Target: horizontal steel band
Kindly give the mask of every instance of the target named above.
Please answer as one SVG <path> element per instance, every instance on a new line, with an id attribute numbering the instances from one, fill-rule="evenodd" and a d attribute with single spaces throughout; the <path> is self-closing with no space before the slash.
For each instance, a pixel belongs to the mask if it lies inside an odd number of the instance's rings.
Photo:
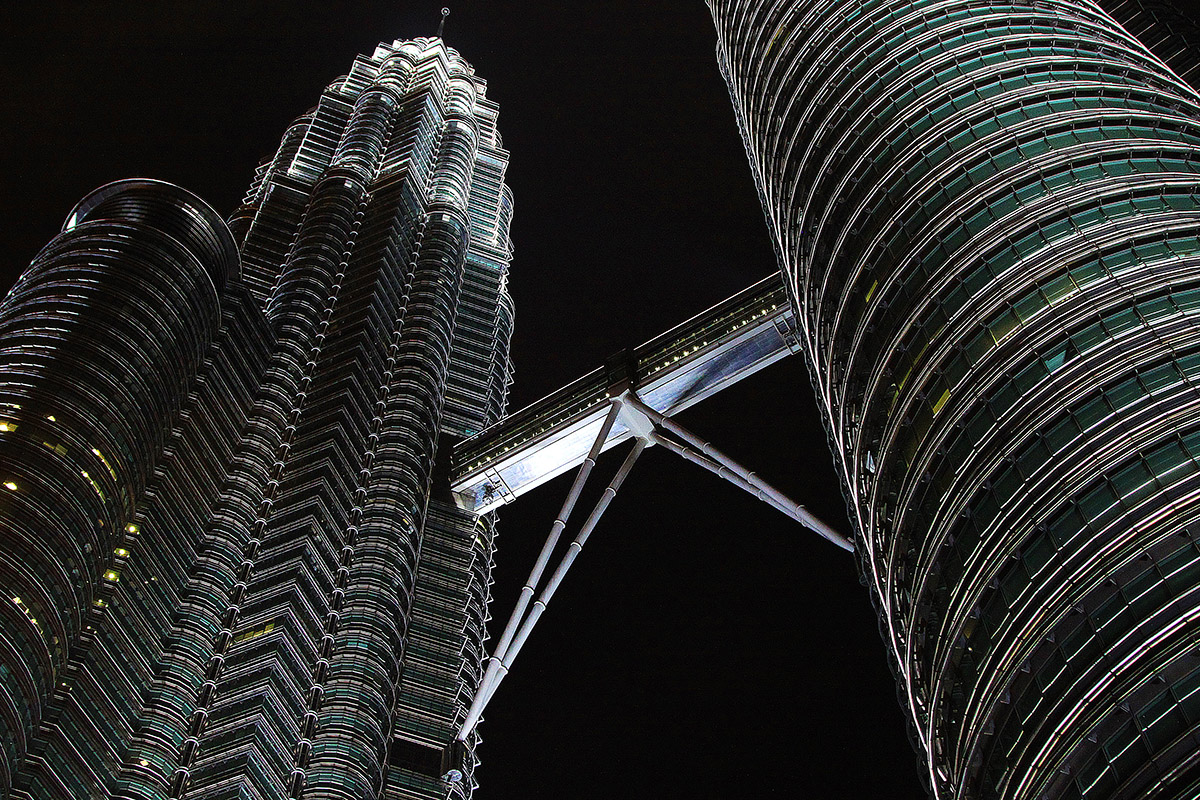
<path id="1" fill-rule="evenodd" d="M 1200 251 L 1200 111 L 1196 94 L 1094 5 L 1062 2 L 1000 4 L 953 0 L 909 3 L 712 1 L 721 60 L 776 244 L 861 539 L 860 551 L 936 797 L 1130 796 L 1153 786 L 1165 797 L 1192 797 L 1196 755 L 1179 743 L 1200 729 L 1200 694 L 1164 695 L 1140 688 L 1148 679 L 1183 690 L 1193 679 L 1183 643 L 1194 634 L 1189 602 L 1198 530 L 1190 434 L 1200 423 L 1194 388 Z M 1148 586 L 1151 563 L 1171 592 L 1135 613 L 1080 627 L 1092 608 L 1135 603 L 1125 584 Z M 1090 653 L 1128 644 L 1101 677 Z M 1129 730 L 1152 744 L 1129 751 Z M 1075 652 L 1058 648 L 1070 636 Z"/>

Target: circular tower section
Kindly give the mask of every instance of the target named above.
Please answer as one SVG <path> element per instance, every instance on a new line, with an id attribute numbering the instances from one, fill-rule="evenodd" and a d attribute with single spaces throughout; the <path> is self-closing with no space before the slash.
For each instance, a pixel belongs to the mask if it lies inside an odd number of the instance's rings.
<path id="1" fill-rule="evenodd" d="M 1200 111 L 1197 94 L 1091 2 L 848 2 L 709 0 L 718 32 L 718 54 L 802 331 L 808 360 L 858 531 L 857 544 L 936 798 L 1195 797 L 1200 783 L 1200 624 Z"/>
<path id="2" fill-rule="evenodd" d="M 178 186 L 139 178 L 114 183 L 94 191 L 71 212 L 62 232 L 42 250 L 0 306 L 0 539 L 6 544 L 0 569 L 0 771 L 0 786 L 6 786 L 77 635 L 100 587 L 121 577 L 110 565 L 141 492 L 163 448 L 164 440 L 219 322 L 219 294 L 239 263 L 236 248 L 225 224 L 207 204 Z"/>

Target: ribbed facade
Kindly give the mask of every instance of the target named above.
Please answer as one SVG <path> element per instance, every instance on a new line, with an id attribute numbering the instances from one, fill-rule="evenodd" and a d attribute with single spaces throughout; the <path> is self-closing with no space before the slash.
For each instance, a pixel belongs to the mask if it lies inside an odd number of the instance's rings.
<path id="1" fill-rule="evenodd" d="M 218 297 L 237 264 L 237 253 L 225 224 L 199 199 L 171 185 L 148 181 L 125 181 L 98 189 L 73 210 L 63 230 L 38 256 L 0 306 L 0 484 L 0 540 L 5 548 L 0 570 L 5 595 L 0 605 L 0 783 L 7 787 L 57 695 L 68 687 L 62 676 L 89 636 L 92 609 L 103 605 L 111 584 L 117 580 L 126 527 L 161 454 L 166 434 L 220 319 Z"/>
<path id="2" fill-rule="evenodd" d="M 855 526 L 862 574 L 874 594 L 899 686 L 935 798 L 1194 798 L 1200 794 L 1200 113 L 1196 93 L 1093 2 L 709 0 L 718 32 L 718 53 L 792 300 Z"/>
<path id="3" fill-rule="evenodd" d="M 494 538 L 493 521 L 456 510 L 442 467 L 451 445 L 501 416 L 508 387 L 512 303 L 507 291 L 511 195 L 502 181 L 508 158 L 495 127 L 497 110 L 469 65 L 437 38 L 381 45 L 326 90 L 316 108 L 293 123 L 227 226 L 204 204 L 175 187 L 140 180 L 104 187 L 85 200 L 0 307 L 0 461 L 3 602 L 0 606 L 0 741 L 4 741 L 0 796 L 27 798 L 427 798 L 469 795 L 473 757 L 460 784 L 442 783 L 441 750 L 452 741 L 478 681 Z"/>

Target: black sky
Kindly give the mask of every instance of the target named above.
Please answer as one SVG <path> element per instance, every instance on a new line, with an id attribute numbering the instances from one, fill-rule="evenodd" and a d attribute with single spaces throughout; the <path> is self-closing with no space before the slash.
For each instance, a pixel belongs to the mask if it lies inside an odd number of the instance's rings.
<path id="1" fill-rule="evenodd" d="M 639 463 L 491 705 L 484 723 L 480 799 L 689 797 L 924 798 L 873 613 L 850 557 L 727 484 L 653 449 Z M 713 27 L 702 2 L 474 2 L 454 2 L 445 37 L 475 66 L 501 107 L 500 128 L 512 156 L 508 178 L 516 198 L 512 290 L 517 304 L 512 409 L 526 404 L 773 271 L 773 257 L 729 101 L 715 64 Z M 179 183 L 227 214 L 244 194 L 256 162 L 273 151 L 287 123 L 315 104 L 321 89 L 379 41 L 433 34 L 442 2 L 226 3 L 193 1 L 135 4 L 40 2 L 7 8 L 8 23 L 0 37 L 0 204 L 1 284 L 6 288 L 86 192 L 111 180 L 142 175 Z M 799 358 L 783 362 L 681 415 L 681 420 L 845 531 L 844 505 Z M 562 477 L 503 511 L 493 612 L 501 624 L 567 489 Z M 620 459 L 611 453 L 597 469 L 606 476 Z"/>

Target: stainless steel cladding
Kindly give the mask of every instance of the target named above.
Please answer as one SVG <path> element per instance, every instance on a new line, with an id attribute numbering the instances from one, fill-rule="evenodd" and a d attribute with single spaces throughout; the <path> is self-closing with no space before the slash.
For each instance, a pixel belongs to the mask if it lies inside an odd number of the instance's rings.
<path id="1" fill-rule="evenodd" d="M 1047 0 L 998 4 L 971 0 L 876 2 L 711 0 L 721 63 L 788 287 L 858 536 L 862 573 L 874 596 L 901 693 L 935 798 L 1195 797 L 1200 789 L 1200 623 L 1200 110 L 1196 93 L 1094 3 Z"/>
<path id="2" fill-rule="evenodd" d="M 15 798 L 418 798 L 465 797 L 472 791 L 476 736 L 466 745 L 461 783 L 442 782 L 441 750 L 452 741 L 479 680 L 494 538 L 494 520 L 456 509 L 442 452 L 501 417 L 507 397 L 512 305 L 507 289 L 512 199 L 503 179 L 508 157 L 495 127 L 497 111 L 469 64 L 437 38 L 383 44 L 325 90 L 316 108 L 289 127 L 276 154 L 261 166 L 229 229 L 203 204 L 176 188 L 139 180 L 107 187 L 85 200 L 0 309 L 0 483 L 1 578 L 8 597 L 0 602 L 0 773 Z"/>
<path id="3" fill-rule="evenodd" d="M 0 794 L 7 790 L 90 623 L 94 609 L 105 605 L 109 587 L 119 580 L 125 530 L 154 471 L 192 380 L 220 322 L 220 293 L 238 267 L 238 254 L 226 225 L 203 201 L 173 185 L 147 180 L 126 180 L 97 189 L 76 207 L 59 235 L 43 249 L 0 306 L 0 538 L 4 546 L 0 577 L 6 595 L 0 603 Z"/>

